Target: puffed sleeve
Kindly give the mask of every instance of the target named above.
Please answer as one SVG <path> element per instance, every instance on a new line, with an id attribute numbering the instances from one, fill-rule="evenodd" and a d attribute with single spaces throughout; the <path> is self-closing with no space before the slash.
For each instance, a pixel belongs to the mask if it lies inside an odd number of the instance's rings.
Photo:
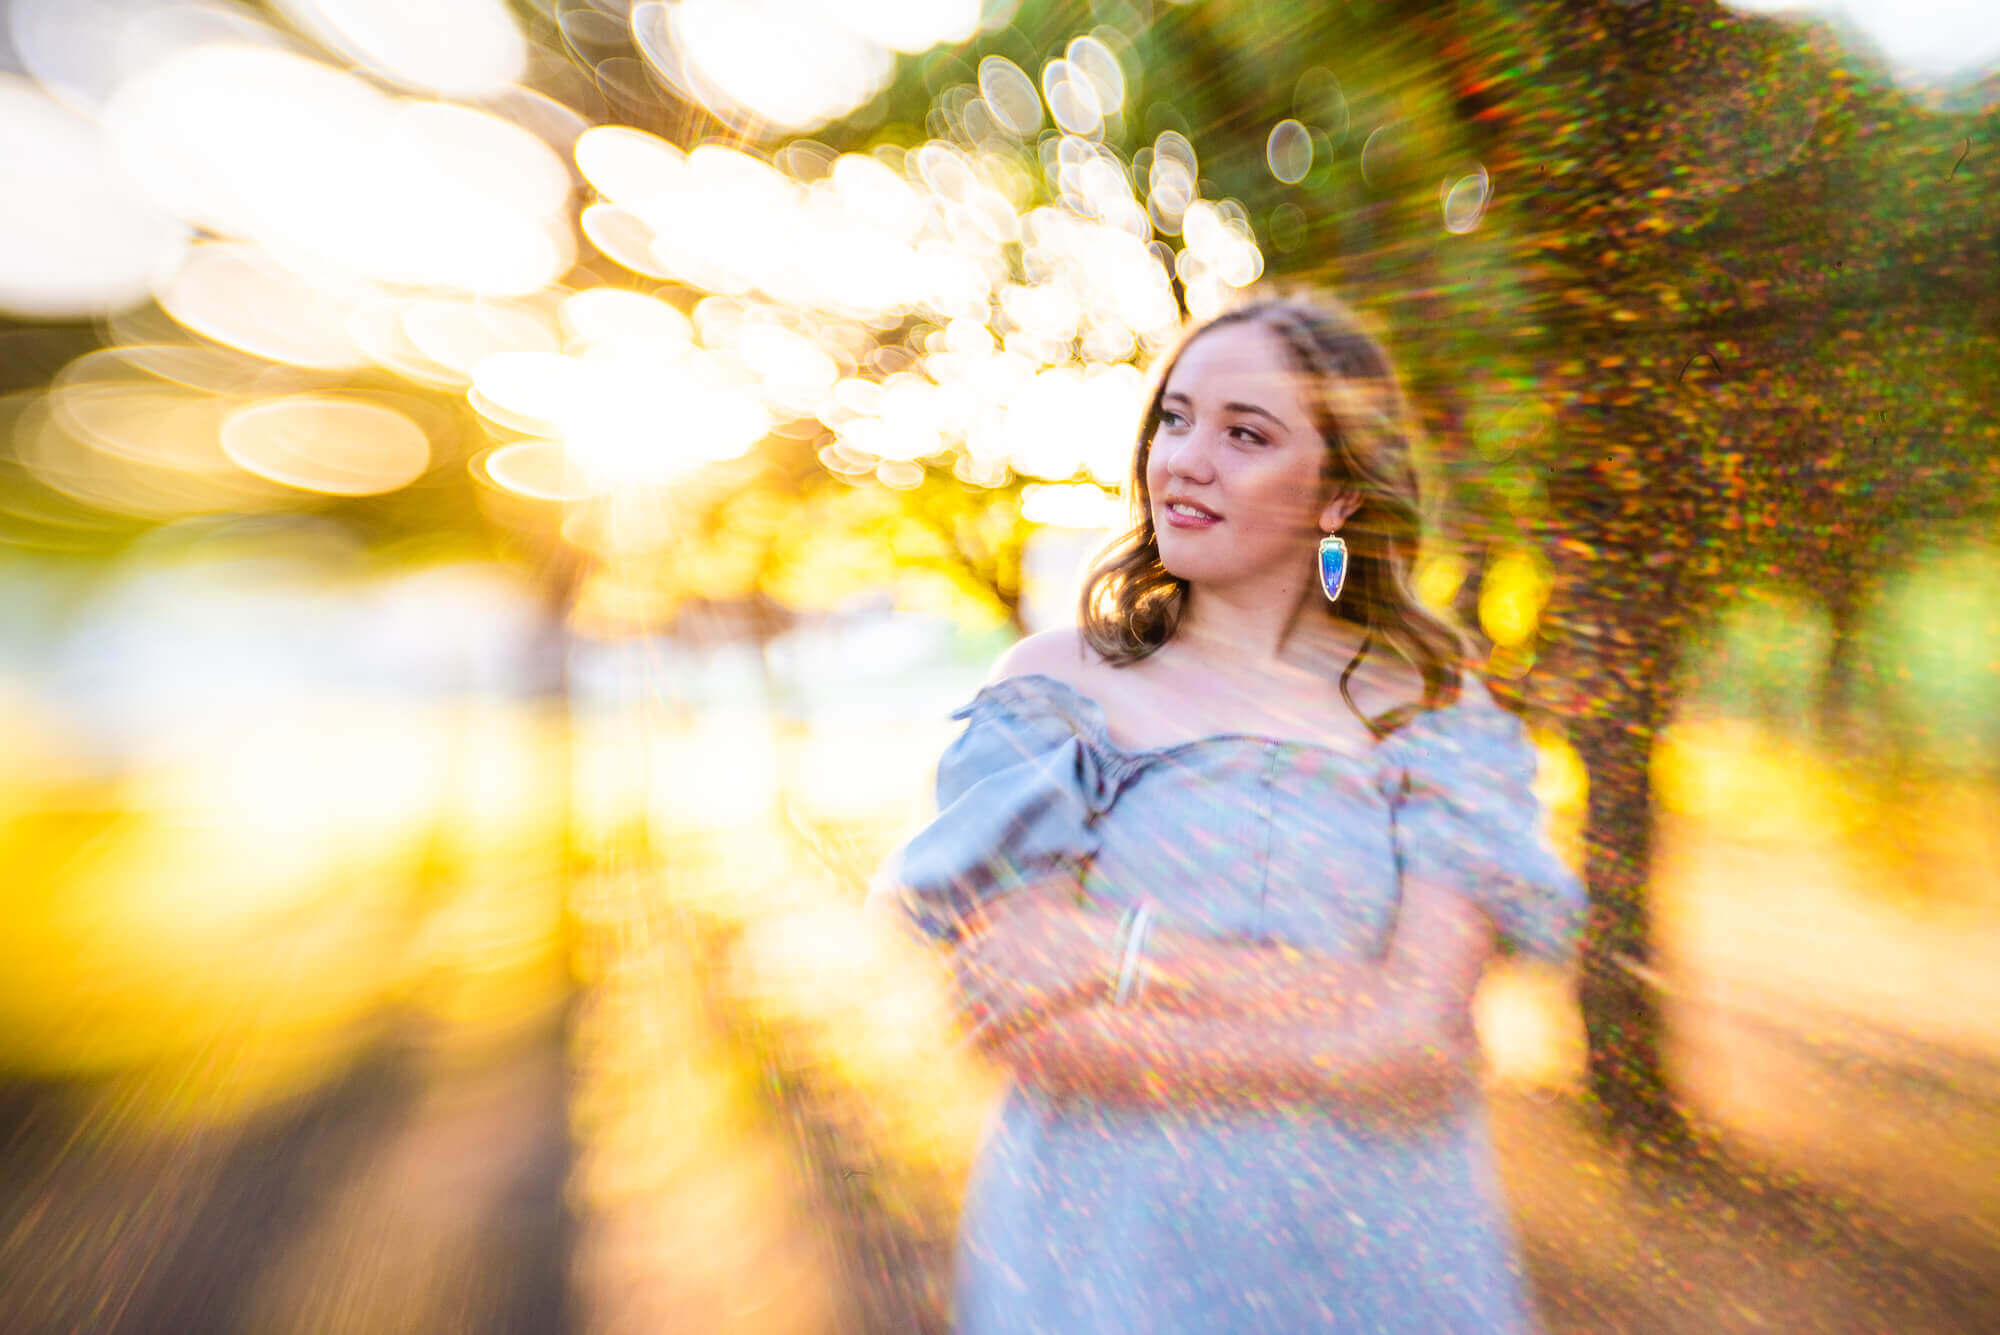
<path id="1" fill-rule="evenodd" d="M 887 857 L 870 882 L 867 907 L 871 913 L 896 911 L 931 938 L 950 943 L 962 938 L 965 919 L 977 906 L 1059 870 L 1080 868 L 1098 848 L 1094 823 L 1103 789 L 1099 757 L 1088 739 L 1058 712 L 1020 712 L 1009 706 L 1018 695 L 1003 678 L 952 714 L 967 727 L 944 751 L 936 773 L 936 818 Z"/>
<path id="2" fill-rule="evenodd" d="M 1572 960 L 1587 907 L 1584 885 L 1549 845 L 1543 826 L 1543 810 L 1532 789 L 1538 757 L 1520 718 L 1498 706 L 1484 682 L 1468 677 L 1455 704 L 1422 714 L 1391 739 L 1399 763 L 1388 767 L 1398 789 L 1390 793 L 1404 875 L 1459 886 L 1490 913 L 1506 947 L 1559 966 Z"/>

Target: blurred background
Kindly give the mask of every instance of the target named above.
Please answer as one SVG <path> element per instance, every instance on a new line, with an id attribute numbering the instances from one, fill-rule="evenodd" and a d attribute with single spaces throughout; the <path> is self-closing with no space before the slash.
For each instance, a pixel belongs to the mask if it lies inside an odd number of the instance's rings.
<path id="1" fill-rule="evenodd" d="M 1437 528 L 1418 571 L 1422 595 L 1478 630 L 1489 678 L 1533 723 L 1553 836 L 1591 884 L 1593 923 L 1574 975 L 1499 966 L 1479 998 L 1506 1182 L 1555 1331 L 1975 1331 L 2000 1305 L 2000 321 L 2000 20 L 1985 0 L 1541 0 L 1336 5 L 1209 0 L 426 0 L 0 0 L 0 885 L 0 1305 L 8 1331 L 941 1331 L 955 1208 L 999 1080 L 955 1051 L 936 967 L 857 918 L 868 874 L 926 818 L 949 717 L 1014 637 L 1071 619 L 1080 567 L 1119 530 L 1146 368 L 1177 328 L 1263 281 L 1326 284 L 1381 322 L 1422 415 Z"/>

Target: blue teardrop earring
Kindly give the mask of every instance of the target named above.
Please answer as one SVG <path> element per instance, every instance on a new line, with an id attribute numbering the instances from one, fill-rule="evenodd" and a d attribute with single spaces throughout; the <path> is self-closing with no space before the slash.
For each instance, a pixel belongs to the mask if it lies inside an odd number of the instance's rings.
<path id="1" fill-rule="evenodd" d="M 1348 564 L 1346 543 L 1337 534 L 1326 534 L 1319 543 L 1319 568 L 1323 591 L 1330 602 L 1337 601 L 1343 586 Z"/>

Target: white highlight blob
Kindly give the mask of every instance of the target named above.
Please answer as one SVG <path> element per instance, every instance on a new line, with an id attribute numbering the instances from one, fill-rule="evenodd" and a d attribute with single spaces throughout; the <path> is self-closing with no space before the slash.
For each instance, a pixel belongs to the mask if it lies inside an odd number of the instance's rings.
<path id="1" fill-rule="evenodd" d="M 163 381 L 213 394 L 241 396 L 269 393 L 294 393 L 323 387 L 337 379 L 337 373 L 316 371 L 276 364 L 220 345 L 172 342 L 110 347 L 80 358 L 63 371 L 63 377 L 98 378 L 94 370 L 84 369 L 99 359 L 111 359 Z"/>
<path id="2" fill-rule="evenodd" d="M 473 464 L 475 475 L 481 475 L 504 490 L 529 499 L 556 502 L 573 502 L 587 499 L 599 493 L 560 443 L 548 440 L 525 440 L 501 446 L 482 454 Z"/>
<path id="3" fill-rule="evenodd" d="M 474 196 L 469 205 L 499 210 L 503 215 L 537 219 L 555 216 L 567 206 L 571 187 L 569 171 L 544 140 L 521 127 L 484 111 L 438 102 L 400 100 L 395 103 L 389 132 L 394 140 L 411 144 L 421 155 L 416 170 L 436 173 L 452 187 Z"/>
<path id="4" fill-rule="evenodd" d="M 1192 146 L 1184 136 L 1168 130 L 1157 137 L 1148 171 L 1148 192 L 1146 206 L 1149 222 L 1163 234 L 1174 235 L 1182 231 L 1185 212 L 1198 195 L 1198 162 Z"/>
<path id="5" fill-rule="evenodd" d="M 894 71 L 894 52 L 917 53 L 943 42 L 962 43 L 979 30 L 983 7 L 978 0 L 926 0 L 922 3 L 885 3 L 881 0 L 677 0 L 633 5 L 628 18 L 631 41 L 651 70 L 676 90 L 733 123 L 758 122 L 804 130 L 822 124 L 860 106 L 885 88 Z"/>
<path id="6" fill-rule="evenodd" d="M 1288 118 L 1275 125 L 1267 140 L 1267 164 L 1273 176 L 1284 184 L 1295 184 L 1302 180 L 1312 168 L 1313 148 L 1310 134 L 1301 122 Z"/>
<path id="7" fill-rule="evenodd" d="M 509 429 L 560 441 L 593 488 L 669 481 L 704 463 L 740 456 L 769 432 L 772 422 L 747 374 L 724 359 L 692 347 L 676 356 L 646 347 L 614 347 L 579 357 L 529 352 L 501 354 L 480 365 L 468 398 L 481 414 Z"/>
<path id="8" fill-rule="evenodd" d="M 386 99 L 363 82 L 319 62 L 287 53 L 236 46 L 198 46 L 163 58 L 120 87 L 104 110 L 106 132 L 127 166 L 164 205 L 196 225 L 237 237 L 254 237 L 289 229 L 296 215 L 332 209 L 331 227 L 349 226 L 357 212 L 350 185 L 368 177 L 366 160 L 380 134 Z"/>
<path id="9" fill-rule="evenodd" d="M 229 473 L 235 471 L 220 449 L 219 430 L 229 404 L 225 399 L 161 382 L 100 380 L 63 386 L 49 394 L 49 405 L 59 425 L 78 440 L 118 459 L 200 474 Z"/>
<path id="10" fill-rule="evenodd" d="M 739 360 L 759 378 L 766 401 L 777 411 L 796 417 L 809 416 L 819 408 L 840 375 L 835 361 L 816 343 L 802 335 L 774 325 L 758 324 L 740 330 L 732 348 Z"/>
<path id="11" fill-rule="evenodd" d="M 1441 187 L 1440 193 L 1444 227 L 1449 233 L 1466 234 L 1476 229 L 1490 201 L 1490 178 L 1482 165 L 1471 173 Z"/>
<path id="12" fill-rule="evenodd" d="M 404 100 L 392 103 L 378 170 L 356 185 L 368 200 L 365 231 L 347 238 L 325 237 L 315 249 L 379 280 L 416 286 L 440 286 L 493 296 L 527 295 L 559 277 L 575 260 L 565 213 L 572 184 L 567 168 L 542 139 L 495 116 L 468 108 Z"/>
<path id="13" fill-rule="evenodd" d="M 559 321 L 570 352 L 579 353 L 619 346 L 635 345 L 669 351 L 682 349 L 691 343 L 692 326 L 687 317 L 676 308 L 655 297 L 626 289 L 599 287 L 574 293 L 563 300 L 559 309 Z"/>
<path id="14" fill-rule="evenodd" d="M 308 282 L 254 245 L 237 242 L 214 242 L 193 246 L 180 270 L 156 291 L 158 304 L 185 327 L 214 340 L 270 360 L 323 369 L 357 369 L 369 360 L 347 330 L 353 312 L 350 304 Z"/>
<path id="15" fill-rule="evenodd" d="M 1158 187 L 1164 174 L 1170 175 L 1176 173 L 1192 183 L 1198 175 L 1198 158 L 1190 141 L 1176 131 L 1164 131 L 1156 139 L 1153 146 L 1154 153 L 1151 169 L 1151 184 Z"/>
<path id="16" fill-rule="evenodd" d="M 221 448 L 246 471 L 292 488 L 326 494 L 349 496 L 378 494 L 405 486 L 421 475 L 429 465 L 430 447 L 422 428 L 411 419 L 380 403 L 333 395 L 304 395 L 276 399 L 237 409 L 221 425 Z"/>
<path id="17" fill-rule="evenodd" d="M 687 158 L 677 147 L 654 135 L 624 126 L 599 126 L 585 131 L 575 143 L 575 160 L 581 173 L 603 197 L 629 208 L 641 209 L 671 194 L 680 182 Z"/>
<path id="18" fill-rule="evenodd" d="M 568 168 L 540 137 L 484 112 L 432 102 L 387 97 L 351 75 L 284 52 L 236 46 L 204 46 L 174 52 L 124 85 L 105 108 L 106 129 L 124 164 L 164 206 L 206 229 L 259 242 L 296 268 L 322 268 L 396 284 L 445 287 L 497 296 L 526 294 L 554 279 L 574 261 L 565 212 L 570 186 Z"/>
<path id="19" fill-rule="evenodd" d="M 675 272 L 654 257 L 654 231 L 643 218 L 630 210 L 614 204 L 598 203 L 585 208 L 580 218 L 580 230 L 603 255 L 627 269 L 654 278 L 673 278 Z"/>
<path id="20" fill-rule="evenodd" d="M 410 339 L 405 329 L 403 317 L 408 303 L 400 299 L 378 296 L 362 300 L 348 318 L 347 331 L 368 358 L 380 365 L 418 383 L 439 389 L 460 390 L 469 383 L 467 377 L 424 356 Z"/>
<path id="21" fill-rule="evenodd" d="M 837 23 L 822 7 L 793 0 L 684 0 L 667 8 L 667 34 L 681 63 L 697 77 L 696 90 L 702 101 L 723 111 L 742 110 L 779 125 L 800 129 L 813 128 L 869 100 L 886 85 L 895 65 L 887 50 Z M 640 49 L 662 71 L 673 67 L 648 44 Z"/>
<path id="22" fill-rule="evenodd" d="M 588 391 L 583 382 L 583 360 L 550 352 L 521 351 L 501 353 L 487 359 L 476 370 L 467 398 L 482 415 L 509 429 L 529 435 L 558 435 L 570 404 Z"/>
<path id="23" fill-rule="evenodd" d="M 812 254 L 800 223 L 801 188 L 768 165 L 737 150 L 705 144 L 690 154 L 682 191 L 673 198 L 673 207 L 659 206 L 648 219 L 656 229 L 651 259 L 666 272 L 697 287 L 734 296 L 755 287 L 780 290 L 798 281 L 792 273 L 808 264 Z"/>
<path id="24" fill-rule="evenodd" d="M 544 142 L 564 162 L 571 161 L 576 142 L 591 128 L 590 122 L 566 105 L 547 95 L 524 87 L 513 86 L 480 100 L 480 107 L 507 122 L 528 131 Z"/>
<path id="25" fill-rule="evenodd" d="M 527 44 L 502 0 L 344 0 L 277 0 L 278 8 L 323 45 L 393 82 L 450 96 L 476 96 L 497 91 L 519 78 L 527 62 Z"/>
<path id="26" fill-rule="evenodd" d="M 1106 480 L 1115 480 L 1129 466 L 1132 424 L 1137 420 L 1143 388 L 1135 367 L 1085 369 L 1066 365 L 1041 370 L 1011 399 L 1005 411 L 1003 428 L 1011 466 L 1020 474 L 1058 481 L 1068 480 L 1085 467 Z"/>
<path id="27" fill-rule="evenodd" d="M 23 71 L 63 101 L 80 110 L 94 111 L 113 90 L 120 75 L 118 34 L 149 6 L 149 0 L 11 0 L 4 12 L 8 42 Z"/>
<path id="28" fill-rule="evenodd" d="M 642 356 L 593 360 L 586 382 L 591 390 L 567 406 L 563 440 L 587 474 L 605 484 L 668 482 L 705 463 L 739 457 L 768 433 L 772 424 L 753 387 L 717 358 L 694 354 L 667 362 Z"/>
<path id="29" fill-rule="evenodd" d="M 981 60 L 978 69 L 978 81 L 982 97 L 997 123 L 1004 129 L 1017 137 L 1025 137 L 1038 129 L 1042 121 L 1041 99 L 1034 83 L 1024 71 L 1005 57 L 990 54 Z"/>
<path id="30" fill-rule="evenodd" d="M 144 300 L 154 286 L 177 266 L 188 244 L 188 229 L 156 204 L 113 158 L 94 124 L 58 104 L 27 80 L 0 76 L 0 180 L 6 181 L 9 201 L 0 211 L 0 311 L 31 319 L 75 319 L 99 316 Z"/>
<path id="31" fill-rule="evenodd" d="M 218 420 L 210 412 L 215 400 L 187 392 L 165 401 L 135 385 L 136 395 L 123 406 L 99 387 L 57 413 L 52 396 L 43 396 L 26 410 L 15 424 L 13 443 L 16 457 L 37 480 L 74 500 L 102 510 L 153 519 L 170 519 L 206 513 L 256 511 L 281 498 L 280 489 L 244 473 L 220 453 Z M 71 420 L 126 448 L 109 452 L 68 427 Z M 175 415 L 165 423 L 158 415 L 163 408 Z"/>
<path id="32" fill-rule="evenodd" d="M 457 374 L 468 385 L 476 368 L 486 359 L 501 352 L 537 350 L 551 352 L 558 350 L 559 339 L 549 320 L 524 305 L 494 302 L 430 300 L 411 303 L 402 313 L 402 327 L 411 344 L 422 357 Z"/>
<path id="33" fill-rule="evenodd" d="M 857 34 L 891 50 L 916 55 L 940 43 L 965 43 L 979 30 L 982 6 L 979 0 L 819 0 L 830 17 Z"/>
<path id="34" fill-rule="evenodd" d="M 830 193 L 819 195 L 820 201 L 835 205 L 851 226 L 856 223 L 879 230 L 900 242 L 915 241 L 931 214 L 928 204 L 904 178 L 875 158 L 851 153 L 838 157 L 829 175 Z"/>
<path id="35" fill-rule="evenodd" d="M 1121 526 L 1128 517 L 1128 507 L 1120 497 L 1095 484 L 1054 484 L 1043 483 L 1024 486 L 1022 494 L 1022 517 L 1032 523 L 1086 530 L 1110 530 Z"/>
<path id="36" fill-rule="evenodd" d="M 1065 59 L 1056 59 L 1045 64 L 1042 74 L 1042 91 L 1051 115 L 1057 125 L 1067 133 L 1084 136 L 1094 136 L 1102 130 L 1103 112 L 1096 90 L 1087 76 Z"/>
<path id="37" fill-rule="evenodd" d="M 1126 83 L 1121 66 L 1111 48 L 1096 36 L 1075 37 L 1067 46 L 1065 55 L 1071 67 L 1072 77 L 1080 73 L 1093 91 L 1095 101 L 1102 114 L 1108 116 L 1117 113 L 1125 98 Z"/>

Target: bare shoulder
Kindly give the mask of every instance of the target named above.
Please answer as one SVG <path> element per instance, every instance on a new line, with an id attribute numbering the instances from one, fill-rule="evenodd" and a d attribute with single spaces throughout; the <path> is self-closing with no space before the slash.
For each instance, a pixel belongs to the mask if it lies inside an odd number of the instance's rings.
<path id="1" fill-rule="evenodd" d="M 998 658 L 988 676 L 989 682 L 1015 676 L 1034 674 L 1046 675 L 1079 687 L 1091 679 L 1102 661 L 1075 626 L 1063 626 L 1034 633 L 1019 640 Z"/>

